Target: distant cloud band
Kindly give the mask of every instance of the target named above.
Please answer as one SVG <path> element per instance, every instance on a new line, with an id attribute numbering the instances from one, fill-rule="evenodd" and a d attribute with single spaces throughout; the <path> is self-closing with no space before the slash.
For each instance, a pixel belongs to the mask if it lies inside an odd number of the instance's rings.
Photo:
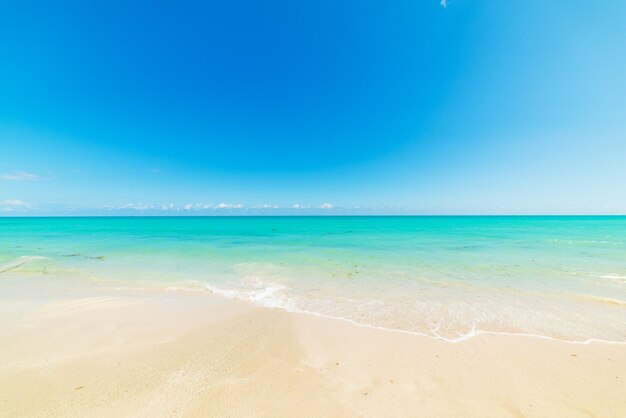
<path id="1" fill-rule="evenodd" d="M 32 207 L 30 204 L 19 199 L 7 199 L 0 202 L 0 212 L 11 212 L 15 210 L 20 210 L 29 209 Z"/>
<path id="2" fill-rule="evenodd" d="M 42 179 L 34 174 L 22 171 L 14 171 L 9 173 L 0 174 L 0 179 L 4 180 L 13 181 L 38 181 Z"/>
<path id="3" fill-rule="evenodd" d="M 195 203 L 179 204 L 171 203 L 167 204 L 137 203 L 133 202 L 120 205 L 88 206 L 79 207 L 60 204 L 39 204 L 34 206 L 19 199 L 12 198 L 0 201 L 0 212 L 18 212 L 41 213 L 58 212 L 67 213 L 122 214 L 132 212 L 138 212 L 144 215 L 167 214 L 198 214 L 225 213 L 229 212 L 242 214 L 251 213 L 269 214 L 274 213 L 313 213 L 332 212 L 359 209 L 354 207 L 337 207 L 328 202 L 317 205 L 296 204 L 289 206 L 285 206 L 268 204 L 247 206 L 239 203 L 229 203 L 223 202 L 215 204 L 211 203 Z"/>
<path id="4" fill-rule="evenodd" d="M 107 206 L 101 207 L 101 209 L 112 210 L 129 210 L 145 211 L 149 210 L 170 211 L 192 211 L 209 210 L 232 209 L 318 209 L 335 209 L 331 203 L 324 203 L 318 206 L 295 204 L 290 207 L 285 207 L 277 205 L 272 205 L 266 204 L 258 206 L 247 206 L 237 203 L 222 203 L 217 204 L 194 204 L 190 203 L 182 205 L 177 205 L 173 203 L 167 204 L 156 204 L 132 203 L 116 206 Z"/>

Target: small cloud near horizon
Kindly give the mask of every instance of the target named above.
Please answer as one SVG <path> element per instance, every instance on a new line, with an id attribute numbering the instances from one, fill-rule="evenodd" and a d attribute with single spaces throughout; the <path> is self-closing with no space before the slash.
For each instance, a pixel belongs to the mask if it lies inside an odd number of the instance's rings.
<path id="1" fill-rule="evenodd" d="M 30 207 L 31 207 L 31 205 L 19 199 L 7 199 L 2 202 L 3 205 L 13 206 Z"/>
<path id="2" fill-rule="evenodd" d="M 216 208 L 221 209 L 238 209 L 243 208 L 243 205 L 241 204 L 233 204 L 221 203 L 217 205 Z"/>
<path id="3" fill-rule="evenodd" d="M 15 209 L 29 209 L 33 206 L 32 205 L 19 199 L 7 199 L 1 202 L 0 203 L 0 211 L 7 212 L 9 212 Z"/>
<path id="4" fill-rule="evenodd" d="M 34 174 L 23 171 L 14 171 L 9 173 L 0 174 L 0 179 L 4 180 L 13 181 L 38 181 L 42 179 Z"/>

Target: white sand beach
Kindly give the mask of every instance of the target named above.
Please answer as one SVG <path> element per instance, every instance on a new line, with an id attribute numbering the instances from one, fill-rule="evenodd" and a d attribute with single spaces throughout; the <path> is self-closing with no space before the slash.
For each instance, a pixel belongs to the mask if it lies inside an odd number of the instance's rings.
<path id="1" fill-rule="evenodd" d="M 108 289 L 86 283 L 54 281 L 46 278 L 5 273 L 0 283 L 0 416 L 133 416 L 144 417 L 167 416 L 298 416 L 561 417 L 626 417 L 626 345 L 601 343 L 575 344 L 533 337 L 494 335 L 477 336 L 461 343 L 452 343 L 420 336 L 356 326 L 347 322 L 253 306 L 206 293 Z"/>

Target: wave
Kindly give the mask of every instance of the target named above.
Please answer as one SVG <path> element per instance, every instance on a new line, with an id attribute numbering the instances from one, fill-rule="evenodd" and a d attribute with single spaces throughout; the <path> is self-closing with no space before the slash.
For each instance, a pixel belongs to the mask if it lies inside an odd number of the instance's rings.
<path id="1" fill-rule="evenodd" d="M 146 280 L 137 282 L 135 277 L 128 281 L 110 280 L 116 274 L 80 274 L 82 278 L 122 289 L 134 288 L 138 289 L 157 288 L 166 291 L 180 291 L 209 292 L 230 299 L 249 302 L 257 306 L 277 309 L 347 322 L 356 326 L 428 337 L 451 343 L 463 342 L 480 335 L 498 335 L 529 336 L 576 344 L 588 344 L 593 342 L 619 344 L 626 344 L 618 334 L 597 332 L 585 325 L 573 330 L 564 330 L 553 322 L 535 322 L 545 317 L 529 318 L 536 321 L 525 325 L 515 321 L 510 323 L 506 320 L 492 323 L 490 318 L 485 319 L 482 311 L 473 310 L 466 312 L 463 307 L 448 313 L 453 318 L 446 317 L 445 306 L 437 304 L 432 310 L 416 312 L 417 316 L 413 318 L 412 311 L 399 310 L 381 300 L 373 304 L 371 298 L 372 294 L 362 295 L 365 299 L 346 299 L 333 292 L 329 294 L 310 291 L 319 289 L 303 289 L 295 283 L 293 289 L 277 276 L 268 279 L 264 274 L 250 274 L 250 269 L 246 268 L 235 278 L 207 283 L 208 278 L 188 277 L 172 282 Z M 626 300 L 592 295 L 565 293 L 556 295 L 537 292 L 519 292 L 514 289 L 482 288 L 481 291 L 494 291 L 509 293 L 514 296 L 527 296 L 553 299 L 574 300 L 612 305 L 617 319 L 624 323 L 623 310 Z M 30 262 L 48 258 L 39 256 L 23 256 L 0 266 L 0 273 L 15 270 Z M 500 315 L 499 305 L 489 305 L 487 315 Z M 528 311 L 531 306 L 521 306 L 523 301 L 518 300 L 521 315 Z M 26 271 L 46 264 L 37 263 Z M 461 288 L 472 288 L 476 286 L 462 284 Z M 412 305 L 403 307 L 412 309 Z M 470 313 L 462 317 L 457 315 Z M 56 268 L 53 273 L 60 273 Z M 432 322 L 436 321 L 442 328 Z M 604 339 L 592 337 L 609 337 Z M 69 254 L 74 257 L 82 256 Z"/>
<path id="2" fill-rule="evenodd" d="M 626 283 L 626 275 L 610 274 L 606 274 L 608 275 L 602 275 L 598 277 L 602 278 L 607 279 L 620 283 Z"/>
<path id="3" fill-rule="evenodd" d="M 572 339 L 561 338 L 543 334 L 516 332 L 481 330 L 474 324 L 468 332 L 459 334 L 454 337 L 449 337 L 439 333 L 439 326 L 426 332 L 406 329 L 382 326 L 356 320 L 352 318 L 303 309 L 299 307 L 295 297 L 291 297 L 286 294 L 289 288 L 281 284 L 265 282 L 258 278 L 252 279 L 253 287 L 245 288 L 223 288 L 212 285 L 206 284 L 205 288 L 212 293 L 234 300 L 251 302 L 256 306 L 279 309 L 293 313 L 297 313 L 346 322 L 359 327 L 406 334 L 431 338 L 449 343 L 460 343 L 481 335 L 531 337 L 557 341 L 572 344 L 584 345 L 595 343 L 626 345 L 626 341 L 608 340 L 598 338 Z M 622 305 L 626 302 L 617 299 L 594 297 L 605 303 Z"/>
<path id="4" fill-rule="evenodd" d="M 46 259 L 48 257 L 38 256 L 21 256 L 16 259 L 8 263 L 6 263 L 0 266 L 0 273 L 8 272 L 16 269 L 34 260 Z"/>
<path id="5" fill-rule="evenodd" d="M 293 299 L 289 297 L 285 294 L 288 289 L 287 286 L 275 283 L 267 283 L 256 277 L 248 280 L 246 289 L 225 289 L 207 284 L 206 289 L 213 293 L 223 296 L 230 299 L 241 300 L 245 300 L 253 303 L 259 306 L 274 308 L 281 308 L 287 310 L 294 308 Z"/>
<path id="6" fill-rule="evenodd" d="M 576 297 L 580 299 L 589 301 L 602 304 L 606 304 L 613 305 L 622 306 L 626 307 L 626 300 L 623 300 L 615 298 L 601 296 L 591 295 L 583 295 L 577 294 Z"/>

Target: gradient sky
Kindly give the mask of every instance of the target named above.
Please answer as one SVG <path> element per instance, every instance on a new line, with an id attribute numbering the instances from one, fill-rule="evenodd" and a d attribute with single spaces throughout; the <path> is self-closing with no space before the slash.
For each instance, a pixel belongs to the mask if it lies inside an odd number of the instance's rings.
<path id="1" fill-rule="evenodd" d="M 390 2 L 320 0 L 310 1 L 92 1 L 46 2 L 1 1 L 0 12 L 0 215 L 33 214 L 283 213 L 626 213 L 626 2 L 501 0 L 402 0 Z"/>

